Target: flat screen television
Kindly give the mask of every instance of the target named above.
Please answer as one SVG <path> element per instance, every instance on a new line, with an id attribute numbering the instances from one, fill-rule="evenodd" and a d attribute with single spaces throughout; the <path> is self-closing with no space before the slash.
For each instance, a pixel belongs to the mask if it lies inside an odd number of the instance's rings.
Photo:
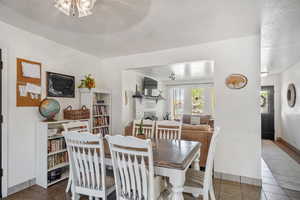
<path id="1" fill-rule="evenodd" d="M 148 91 L 148 95 L 152 96 L 152 91 L 153 89 L 157 89 L 158 87 L 158 83 L 157 81 L 153 79 L 148 77 L 144 77 L 143 87 L 144 91 L 146 88 Z"/>
<path id="2" fill-rule="evenodd" d="M 75 96 L 75 78 L 76 77 L 67 75 L 50 72 L 47 72 L 47 96 L 50 97 L 57 97 L 70 98 L 74 98 Z"/>

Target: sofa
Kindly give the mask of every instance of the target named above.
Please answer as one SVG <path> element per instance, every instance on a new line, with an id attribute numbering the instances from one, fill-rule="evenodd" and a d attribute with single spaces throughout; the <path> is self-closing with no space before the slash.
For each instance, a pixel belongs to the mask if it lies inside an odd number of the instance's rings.
<path id="1" fill-rule="evenodd" d="M 210 141 L 213 133 L 213 128 L 210 124 L 206 124 L 194 125 L 183 123 L 182 128 L 181 138 L 182 140 L 195 141 L 201 142 L 201 150 L 200 163 L 200 167 L 205 167 L 206 162 L 207 158 Z M 133 125 L 131 122 L 125 129 L 124 134 L 127 136 L 132 135 L 132 131 Z"/>

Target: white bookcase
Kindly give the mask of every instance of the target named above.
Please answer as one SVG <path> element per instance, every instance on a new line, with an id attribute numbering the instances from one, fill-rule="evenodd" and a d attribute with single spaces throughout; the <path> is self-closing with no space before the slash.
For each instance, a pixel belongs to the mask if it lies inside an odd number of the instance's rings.
<path id="1" fill-rule="evenodd" d="M 62 134 L 63 128 L 62 124 L 71 122 L 76 120 L 63 120 L 65 121 L 40 122 L 37 124 L 36 133 L 37 156 L 36 161 L 36 183 L 42 187 L 46 188 L 60 181 L 67 179 L 69 175 L 69 167 L 68 156 L 64 138 Z M 86 120 L 80 120 L 83 121 L 88 121 Z"/>
<path id="2" fill-rule="evenodd" d="M 90 125 L 92 133 L 97 134 L 102 134 L 102 136 L 104 136 L 108 134 L 111 134 L 112 127 L 111 126 L 112 117 L 111 116 L 111 104 L 112 102 L 111 93 L 108 91 L 96 89 L 82 89 L 81 91 L 80 89 L 81 96 L 80 100 L 81 106 L 85 105 L 86 107 L 90 109 Z"/>

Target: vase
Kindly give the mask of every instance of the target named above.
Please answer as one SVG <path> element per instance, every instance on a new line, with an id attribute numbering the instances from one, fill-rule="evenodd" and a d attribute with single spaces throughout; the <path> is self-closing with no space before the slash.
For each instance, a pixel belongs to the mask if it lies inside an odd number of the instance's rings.
<path id="1" fill-rule="evenodd" d="M 80 93 L 90 93 L 91 89 L 87 88 L 79 88 Z"/>

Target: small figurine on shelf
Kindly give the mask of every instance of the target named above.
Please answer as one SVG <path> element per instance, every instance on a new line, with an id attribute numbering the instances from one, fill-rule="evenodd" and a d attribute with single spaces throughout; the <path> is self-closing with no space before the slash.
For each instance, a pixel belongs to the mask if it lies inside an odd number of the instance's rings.
<path id="1" fill-rule="evenodd" d="M 78 88 L 89 88 L 87 89 L 95 88 L 96 85 L 95 80 L 91 75 L 90 73 L 88 76 L 87 74 L 83 80 L 81 80 L 81 83 Z"/>

